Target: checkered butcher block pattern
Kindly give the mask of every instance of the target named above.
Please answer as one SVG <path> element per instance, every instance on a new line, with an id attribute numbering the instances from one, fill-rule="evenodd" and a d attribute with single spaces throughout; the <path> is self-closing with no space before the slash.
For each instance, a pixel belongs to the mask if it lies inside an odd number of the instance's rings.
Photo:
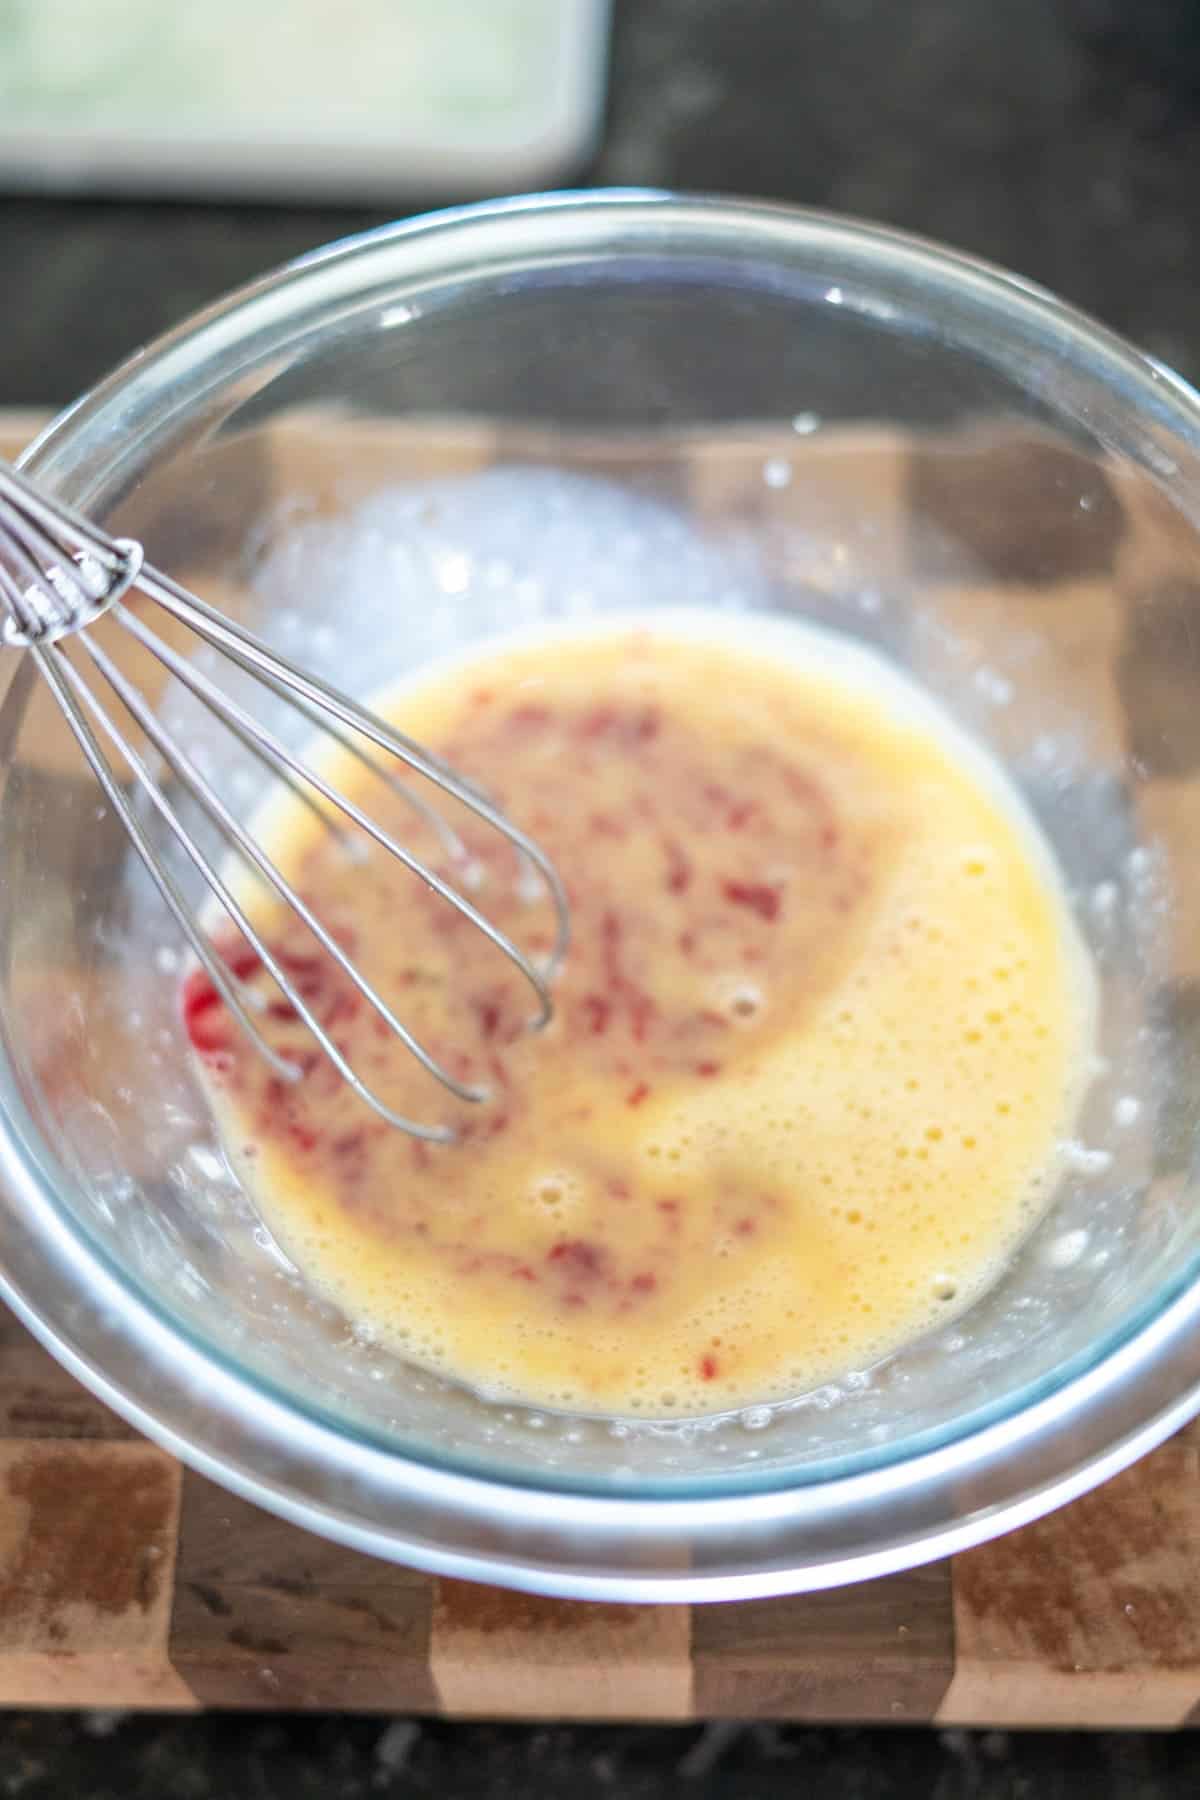
<path id="1" fill-rule="evenodd" d="M 417 1574 L 329 1544 L 231 1497 L 140 1438 L 68 1376 L 7 1314 L 0 1314 L 0 1701 L 11 1705 L 338 1708 L 495 1716 L 686 1720 L 722 1716 L 1014 1726 L 1175 1726 L 1200 1720 L 1200 1424 L 1106 1486 L 1035 1525 L 937 1565 L 813 1597 L 690 1607 L 635 1607 L 545 1600 Z M 1200 727 L 1192 685 L 1175 678 L 1200 610 L 1200 573 L 1170 522 L 1059 447 L 996 432 L 948 458 L 934 439 L 917 448 L 864 429 L 808 440 L 744 428 L 655 464 L 656 490 L 753 525 L 780 579 L 800 585 L 818 612 L 900 575 L 941 586 L 942 612 L 984 636 L 1003 602 L 1006 634 L 1024 618 L 1053 633 L 1067 700 L 1090 720 L 1095 754 L 1116 759 L 1128 746 L 1153 776 L 1143 799 L 1149 829 L 1183 847 L 1200 843 Z M 378 429 L 303 421 L 207 451 L 233 497 L 231 518 L 196 525 L 194 569 L 219 568 L 222 552 L 283 489 L 320 512 L 393 477 L 476 468 L 496 458 L 496 438 L 481 430 L 409 424 Z M 1184 918 L 1167 1002 L 1193 1027 L 1200 1065 L 1200 918 Z M 609 473 L 646 461 L 638 448 L 577 441 L 567 459 Z M 159 489 L 149 516 L 135 493 L 120 522 L 151 534 L 165 507 L 189 505 Z M 504 455 L 534 462 L 552 452 L 533 432 L 505 435 Z M 0 416 L 0 448 L 13 455 L 37 421 Z M 792 475 L 764 480 L 764 461 L 783 456 Z M 1180 1172 L 1165 1126 L 1162 1179 Z M 800 500 L 815 532 L 788 530 Z M 1005 528 L 1018 508 L 1026 528 Z"/>

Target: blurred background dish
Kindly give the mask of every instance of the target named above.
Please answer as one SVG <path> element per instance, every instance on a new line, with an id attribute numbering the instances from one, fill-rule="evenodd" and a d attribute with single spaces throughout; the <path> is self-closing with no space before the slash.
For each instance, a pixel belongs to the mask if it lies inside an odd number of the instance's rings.
<path id="1" fill-rule="evenodd" d="M 336 7 L 317 0 L 208 0 L 204 7 L 167 7 L 154 0 L 7 0 L 0 18 L 0 182 L 31 188 L 291 200 L 387 200 L 435 188 L 464 195 L 548 184 L 571 175 L 595 146 L 604 93 L 609 0 L 439 0 L 346 0 Z"/>

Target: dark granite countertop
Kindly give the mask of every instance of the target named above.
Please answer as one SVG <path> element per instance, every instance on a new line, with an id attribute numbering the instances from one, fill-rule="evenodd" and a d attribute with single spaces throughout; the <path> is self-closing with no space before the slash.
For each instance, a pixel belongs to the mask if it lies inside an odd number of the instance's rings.
<path id="1" fill-rule="evenodd" d="M 842 209 L 937 237 L 1017 269 L 1057 290 L 1197 380 L 1200 373 L 1200 6 L 1191 0 L 617 0 L 608 131 L 589 180 L 716 190 Z M 30 1800 L 306 1800 L 378 1795 L 499 1796 L 712 1796 L 764 1800 L 805 1790 L 828 1796 L 1057 1800 L 1071 1794 L 1145 1800 L 1200 1788 L 1200 1745 L 1194 1737 L 1052 1736 L 779 1728 L 500 1727 L 370 1719 L 12 1714 L 0 1716 L 0 1793 Z M 0 289 L 0 405 L 64 403 L 137 345 L 223 291 L 320 242 L 380 221 L 383 212 L 0 200 L 7 279 Z"/>
<path id="2" fill-rule="evenodd" d="M 696 1727 L 496 1725 L 318 1716 L 224 1715 L 183 1718 L 17 1714 L 0 1720 L 0 1793 L 28 1800 L 379 1800 L 720 1800 L 1080 1800 L 1180 1800 L 1198 1791 L 1200 1747 L 1194 1735 L 1155 1737 L 1143 1734 L 1017 1734 L 916 1729 L 832 1730 L 766 1725 Z"/>
<path id="3" fill-rule="evenodd" d="M 1200 378 L 1200 187 L 1200 11 L 1191 0 L 726 0 L 616 0 L 608 129 L 588 180 L 723 191 L 838 209 L 927 234 L 1016 269 L 1091 311 L 1192 378 Z M 0 227 L 9 277 L 0 290 L 0 405 L 64 403 L 132 349 L 224 291 L 323 241 L 379 223 L 389 212 L 0 200 Z"/>

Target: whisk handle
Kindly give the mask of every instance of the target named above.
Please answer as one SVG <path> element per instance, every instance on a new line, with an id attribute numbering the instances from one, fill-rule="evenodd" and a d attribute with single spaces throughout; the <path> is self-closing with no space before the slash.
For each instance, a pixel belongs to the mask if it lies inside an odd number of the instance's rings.
<path id="1" fill-rule="evenodd" d="M 17 649 L 50 644 L 93 622 L 138 581 L 144 561 L 142 547 L 133 539 L 114 539 L 62 502 L 44 495 L 24 474 L 0 460 L 0 643 Z"/>

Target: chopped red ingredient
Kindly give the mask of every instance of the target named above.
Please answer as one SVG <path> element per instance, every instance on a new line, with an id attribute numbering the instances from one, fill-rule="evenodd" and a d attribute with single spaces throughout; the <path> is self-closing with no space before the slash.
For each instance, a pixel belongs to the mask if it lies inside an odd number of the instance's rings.
<path id="1" fill-rule="evenodd" d="M 627 743 L 645 743 L 657 736 L 661 722 L 657 708 L 648 707 L 638 711 L 625 711 L 613 705 L 596 706 L 581 716 L 575 728 L 577 737 L 585 742 L 602 737 L 610 737 Z"/>
<path id="2" fill-rule="evenodd" d="M 715 1076 L 720 1072 L 721 1064 L 715 1061 L 703 1061 L 695 1064 L 695 1072 L 699 1077 L 710 1078 Z"/>
<path id="3" fill-rule="evenodd" d="M 475 998 L 470 1002 L 478 1020 L 481 1034 L 485 1040 L 491 1040 L 496 1034 L 499 1027 L 501 1016 L 500 1006 L 494 999 L 484 998 Z"/>
<path id="4" fill-rule="evenodd" d="M 649 1085 L 644 1082 L 640 1082 L 629 1092 L 626 1098 L 626 1104 L 630 1107 L 638 1107 L 650 1093 Z"/>
<path id="5" fill-rule="evenodd" d="M 331 930 L 331 936 L 348 957 L 353 958 L 358 954 L 358 930 L 347 922 L 343 921 Z"/>
<path id="6" fill-rule="evenodd" d="M 355 989 L 348 985 L 341 985 L 332 994 L 324 1014 L 323 1023 L 328 1028 L 345 1023 L 357 1016 L 363 1004 L 362 996 Z"/>
<path id="7" fill-rule="evenodd" d="M 557 1242 L 547 1254 L 546 1260 L 553 1264 L 561 1265 L 577 1279 L 582 1278 L 596 1279 L 601 1275 L 606 1257 L 604 1247 L 583 1239 L 562 1239 Z"/>
<path id="8" fill-rule="evenodd" d="M 677 894 L 682 894 L 688 889 L 692 875 L 692 868 L 690 860 L 673 840 L 663 838 L 663 847 L 667 860 L 667 872 L 666 883 L 667 891 Z"/>
<path id="9" fill-rule="evenodd" d="M 331 1152 L 338 1157 L 347 1158 L 359 1154 L 365 1149 L 367 1134 L 364 1126 L 355 1127 L 332 1140 L 330 1146 Z"/>
<path id="10" fill-rule="evenodd" d="M 714 1379 L 718 1372 L 718 1360 L 711 1354 L 706 1353 L 699 1361 L 699 1371 L 702 1378 L 707 1381 Z"/>
<path id="11" fill-rule="evenodd" d="M 308 1084 L 308 1096 L 314 1099 L 339 1092 L 342 1078 L 335 1066 L 316 1045 L 288 1051 L 289 1060 L 300 1070 L 301 1085 Z M 290 1085 L 272 1083 L 267 1086 L 269 1099 L 277 1087 L 282 1088 L 282 1093 L 273 1104 L 286 1103 L 295 1091 Z M 345 1055 L 345 1046 L 337 1045 L 341 1049 Z"/>
<path id="12" fill-rule="evenodd" d="M 768 884 L 727 880 L 722 883 L 722 894 L 733 904 L 748 908 L 765 921 L 772 922 L 779 916 L 781 897 L 778 889 Z"/>
<path id="13" fill-rule="evenodd" d="M 657 1286 L 657 1276 L 651 1271 L 645 1271 L 637 1274 L 633 1277 L 630 1284 L 633 1290 L 639 1292 L 650 1292 L 655 1290 Z"/>
<path id="14" fill-rule="evenodd" d="M 606 1032 L 611 1014 L 611 1003 L 603 996 L 587 995 L 583 997 L 582 1006 L 586 1017 L 588 1028 L 592 1035 L 602 1035 Z"/>
<path id="15" fill-rule="evenodd" d="M 739 1219 L 736 1223 L 734 1229 L 737 1236 L 746 1237 L 754 1235 L 757 1231 L 757 1222 L 752 1218 L 747 1216 Z"/>
<path id="16" fill-rule="evenodd" d="M 211 1055 L 229 1048 L 232 1041 L 228 1020 L 222 1011 L 224 1003 L 218 989 L 203 969 L 191 971 L 183 984 L 182 1009 L 185 1026 L 192 1045 L 199 1053 Z M 262 965 L 257 953 L 243 944 L 228 943 L 216 949 L 236 980 L 247 981 Z"/>
<path id="17" fill-rule="evenodd" d="M 289 1084 L 281 1077 L 271 1076 L 266 1083 L 263 1096 L 263 1113 L 265 1121 L 269 1123 L 280 1115 L 282 1109 L 286 1106 L 290 1090 Z"/>
<path id="18" fill-rule="evenodd" d="M 187 978 L 183 986 L 182 1008 L 185 1027 L 193 1047 L 201 1054 L 210 1054 L 228 1047 L 230 1041 L 227 1017 L 222 1008 L 221 997 L 208 976 L 201 970 L 195 970 Z"/>
<path id="19" fill-rule="evenodd" d="M 622 923 L 617 913 L 610 907 L 603 915 L 601 922 L 601 937 L 606 973 L 615 988 L 620 989 L 624 984 L 624 976 L 620 961 L 620 946 L 623 933 Z"/>
<path id="20" fill-rule="evenodd" d="M 314 979 L 322 976 L 326 966 L 321 954 L 301 954 L 280 948 L 275 951 L 275 958 L 282 968 L 296 980 Z"/>
<path id="21" fill-rule="evenodd" d="M 583 716 L 577 727 L 577 735 L 584 740 L 593 739 L 610 731 L 617 722 L 618 716 L 616 709 L 610 706 L 594 708 Z"/>
<path id="22" fill-rule="evenodd" d="M 644 1042 L 657 1013 L 656 1005 L 649 995 L 640 990 L 632 990 L 630 997 L 631 1030 L 634 1040 L 639 1043 Z"/>

